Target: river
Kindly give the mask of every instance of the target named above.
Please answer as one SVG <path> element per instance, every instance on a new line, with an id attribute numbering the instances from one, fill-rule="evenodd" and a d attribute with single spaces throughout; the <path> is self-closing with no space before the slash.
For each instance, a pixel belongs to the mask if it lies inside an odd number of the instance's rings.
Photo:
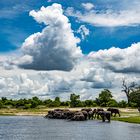
<path id="1" fill-rule="evenodd" d="M 81 122 L 70 121 L 62 120 L 52 120 L 46 119 L 42 117 L 34 116 L 0 116 L 0 140 L 140 140 L 140 125 L 138 124 L 132 124 L 116 121 L 111 121 L 111 123 L 106 123 L 108 122 L 102 123 L 101 121 L 93 120 Z"/>

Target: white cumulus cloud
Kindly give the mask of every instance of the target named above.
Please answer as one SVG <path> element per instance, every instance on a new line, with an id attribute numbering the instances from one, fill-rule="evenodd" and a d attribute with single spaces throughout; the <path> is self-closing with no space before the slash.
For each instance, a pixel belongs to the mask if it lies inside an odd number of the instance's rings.
<path id="1" fill-rule="evenodd" d="M 42 8 L 38 11 L 31 10 L 30 15 L 39 23 L 43 23 L 47 26 L 42 30 L 42 32 L 35 33 L 28 37 L 23 44 L 21 48 L 24 54 L 23 59 L 22 57 L 19 66 L 26 69 L 45 70 L 61 70 L 68 71 L 72 69 L 76 63 L 77 61 L 82 55 L 80 48 L 76 45 L 80 42 L 80 39 L 74 36 L 73 30 L 71 29 L 71 25 L 68 18 L 63 14 L 63 10 L 60 4 L 53 4 L 52 6 L 44 7 L 40 7 Z M 25 60 L 27 60 L 27 64 L 26 62 Z"/>

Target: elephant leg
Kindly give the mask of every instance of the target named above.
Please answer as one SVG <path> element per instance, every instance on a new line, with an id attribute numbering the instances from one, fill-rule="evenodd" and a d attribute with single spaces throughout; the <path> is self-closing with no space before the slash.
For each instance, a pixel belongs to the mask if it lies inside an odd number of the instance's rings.
<path id="1" fill-rule="evenodd" d="M 102 122 L 105 122 L 105 116 L 101 116 L 102 120 Z"/>
<path id="2" fill-rule="evenodd" d="M 94 117 L 94 114 L 92 114 L 92 121 Z"/>
<path id="3" fill-rule="evenodd" d="M 109 123 L 111 119 L 111 117 L 108 113 L 108 115 L 106 115 L 106 117 Z"/>
<path id="4" fill-rule="evenodd" d="M 97 113 L 97 119 L 99 119 L 99 115 Z"/>

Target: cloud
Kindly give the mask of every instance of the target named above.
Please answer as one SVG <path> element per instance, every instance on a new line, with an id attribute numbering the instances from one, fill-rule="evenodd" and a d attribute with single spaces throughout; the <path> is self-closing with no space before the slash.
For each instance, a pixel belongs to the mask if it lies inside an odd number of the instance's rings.
<path id="1" fill-rule="evenodd" d="M 85 25 L 81 25 L 77 31 L 77 33 L 80 33 L 81 35 L 82 40 L 83 40 L 87 37 L 85 36 L 88 36 L 90 32 L 88 28 L 87 29 Z"/>
<path id="2" fill-rule="evenodd" d="M 82 53 L 80 49 L 81 48 L 76 45 L 80 42 L 80 39 L 74 36 L 73 30 L 71 28 L 71 24 L 69 23 L 69 19 L 64 15 L 63 14 L 63 10 L 60 4 L 53 4 L 52 6 L 44 7 L 40 7 L 42 8 L 38 11 L 34 11 L 33 9 L 30 13 L 30 16 L 34 17 L 35 20 L 39 23 L 43 23 L 47 26 L 42 30 L 42 32 L 35 33 L 28 37 L 23 44 L 21 48 L 23 52 L 32 62 L 29 65 L 29 60 L 27 60 L 27 64 L 24 60 L 24 63 L 20 62 L 19 66 L 26 69 L 45 70 L 61 70 L 68 71 L 72 69 L 76 63 L 78 59 L 82 56 Z M 24 58 L 21 58 L 25 60 L 25 55 Z"/>
<path id="3" fill-rule="evenodd" d="M 140 84 L 140 69 L 139 65 L 140 59 L 140 43 L 136 43 L 124 49 L 113 47 L 109 49 L 92 52 L 89 54 L 83 54 L 77 44 L 78 44 L 80 40 L 74 36 L 74 34 L 68 19 L 63 13 L 62 6 L 58 4 L 54 4 L 51 6 L 43 7 L 37 12 L 33 10 L 29 14 L 39 23 L 43 23 L 46 27 L 40 32 L 33 34 L 26 39 L 18 53 L 16 51 L 16 55 L 10 54 L 0 55 L 0 97 L 5 96 L 11 98 L 30 98 L 33 96 L 37 96 L 41 98 L 53 98 L 57 96 L 61 97 L 63 99 L 67 99 L 71 93 L 76 92 L 74 93 L 80 94 L 82 99 L 94 99 L 102 89 L 107 88 L 113 91 L 113 95 L 118 99 L 122 98 L 121 93 L 121 87 L 122 79 L 126 78 L 129 83 L 134 81 Z M 89 33 L 89 31 L 85 25 L 81 25 L 78 31 L 82 36 L 83 40 Z M 22 57 L 18 57 L 21 55 L 22 50 Z M 70 12 L 73 10 L 69 8 Z"/>
<path id="4" fill-rule="evenodd" d="M 94 8 L 94 4 L 90 3 L 82 3 L 81 5 L 87 10 L 92 10 L 90 9 Z"/>
<path id="5" fill-rule="evenodd" d="M 5 79 L 0 77 L 0 89 L 4 88 L 6 85 Z"/>
<path id="6" fill-rule="evenodd" d="M 88 56 L 96 62 L 100 64 L 100 66 L 106 69 L 108 69 L 116 73 L 125 73 L 123 74 L 130 73 L 140 73 L 140 69 L 138 61 L 139 63 L 140 61 L 140 43 L 134 43 L 136 44 L 132 44 L 130 47 L 123 49 L 113 47 L 107 50 L 101 50 L 95 53 L 96 52 L 91 52 Z"/>
<path id="7" fill-rule="evenodd" d="M 133 8 L 132 6 L 130 7 L 130 3 L 128 7 L 130 8 L 127 9 L 124 8 L 124 10 L 120 9 L 115 10 L 115 9 L 108 8 L 104 10 L 105 9 L 99 10 L 94 9 L 90 9 L 87 11 L 83 12 L 74 10 L 74 8 L 70 8 L 70 6 L 66 11 L 67 15 L 70 16 L 76 17 L 79 21 L 85 22 L 90 24 L 94 26 L 107 27 L 113 27 L 130 26 L 136 26 L 140 25 L 140 3 L 137 3 L 137 6 L 133 4 Z"/>

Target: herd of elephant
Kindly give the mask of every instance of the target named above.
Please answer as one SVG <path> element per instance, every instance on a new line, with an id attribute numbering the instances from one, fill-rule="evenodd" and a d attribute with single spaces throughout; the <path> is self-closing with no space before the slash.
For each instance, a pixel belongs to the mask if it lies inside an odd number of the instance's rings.
<path id="1" fill-rule="evenodd" d="M 101 118 L 104 123 L 107 120 L 109 123 L 111 119 L 111 116 L 114 116 L 115 117 L 117 113 L 120 117 L 120 111 L 118 109 L 112 108 L 108 108 L 107 111 L 103 111 L 105 110 L 101 108 L 91 110 L 93 109 L 89 108 L 84 108 L 79 111 L 71 111 L 68 109 L 55 109 L 47 112 L 49 113 L 45 116 L 45 118 L 54 119 L 65 119 L 75 121 L 83 121 L 97 118 L 97 119 Z"/>

